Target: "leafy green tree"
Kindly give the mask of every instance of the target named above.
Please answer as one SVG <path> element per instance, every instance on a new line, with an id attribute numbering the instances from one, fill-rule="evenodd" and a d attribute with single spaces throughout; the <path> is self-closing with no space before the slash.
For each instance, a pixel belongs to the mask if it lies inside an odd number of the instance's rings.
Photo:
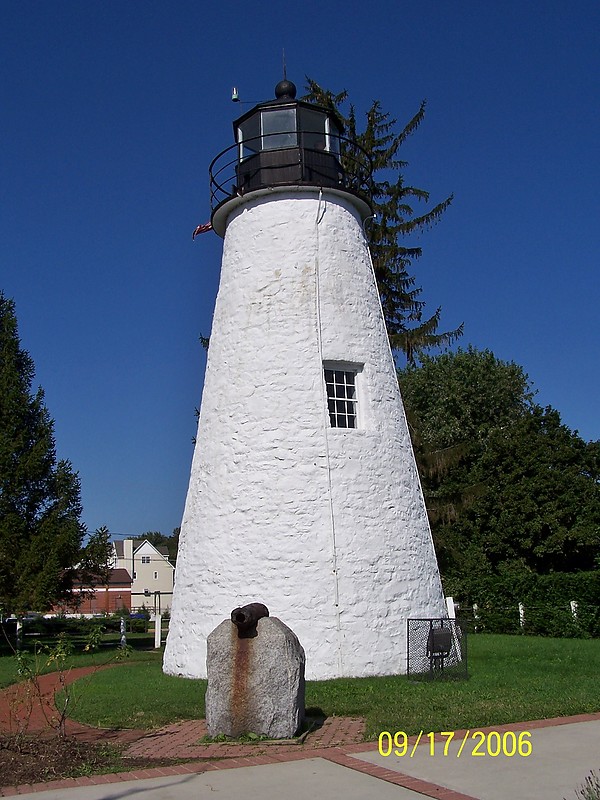
<path id="1" fill-rule="evenodd" d="M 407 368 L 399 376 L 407 411 L 441 569 L 445 577 L 457 577 L 462 584 L 476 576 L 502 574 L 520 575 L 594 569 L 600 542 L 600 442 L 586 442 L 561 422 L 558 411 L 535 404 L 529 378 L 517 364 L 500 361 L 490 352 L 471 349 L 424 358 L 421 368 Z"/>
<path id="2" fill-rule="evenodd" d="M 53 423 L 44 404 L 44 395 L 41 387 L 33 394 L 31 388 L 34 375 L 33 361 L 20 345 L 14 303 L 0 294 L 0 604 L 6 611 L 43 610 L 58 602 L 69 599 L 75 575 L 75 566 L 82 558 L 85 529 L 80 522 L 81 507 L 79 478 L 67 460 L 56 461 Z"/>
<path id="3" fill-rule="evenodd" d="M 453 200 L 451 195 L 422 215 L 415 214 L 415 202 L 429 202 L 429 192 L 406 184 L 402 172 L 408 164 L 398 158 L 400 147 L 422 122 L 425 114 L 425 101 L 409 122 L 398 132 L 396 120 L 382 110 L 380 101 L 374 101 L 367 112 L 365 130 L 359 131 L 354 105 L 350 105 L 346 115 L 341 111 L 348 98 L 346 90 L 336 95 L 307 77 L 306 99 L 334 110 L 344 125 L 346 140 L 343 144 L 341 158 L 349 188 L 364 192 L 364 160 L 360 155 L 364 150 L 372 159 L 373 173 L 366 189 L 377 220 L 367 228 L 367 237 L 391 346 L 394 351 L 403 351 L 409 364 L 415 363 L 417 353 L 425 349 L 450 344 L 462 334 L 463 326 L 445 333 L 438 333 L 441 316 L 440 306 L 429 318 L 424 316 L 425 303 L 420 297 L 422 291 L 411 272 L 414 263 L 422 254 L 421 248 L 404 244 L 405 237 L 422 232 L 437 222 Z"/>
<path id="4" fill-rule="evenodd" d="M 467 511 L 460 526 L 466 539 L 485 552 L 487 560 L 494 568 L 503 563 L 514 562 L 540 574 L 559 571 L 593 570 L 600 547 L 600 485 L 597 478 L 600 462 L 598 458 L 598 443 L 588 443 L 562 423 L 558 412 L 550 407 L 543 408 L 537 405 L 510 426 L 494 429 L 489 435 L 485 448 L 473 470 L 473 475 L 485 482 L 486 490 Z"/>
<path id="5" fill-rule="evenodd" d="M 416 457 L 421 476 L 428 512 L 435 539 L 440 567 L 444 573 L 455 564 L 465 562 L 464 543 L 457 533 L 456 521 L 463 516 L 467 508 L 485 489 L 485 481 L 473 470 L 491 430 L 509 426 L 532 407 L 533 394 L 527 376 L 519 365 L 498 360 L 490 351 L 480 351 L 470 348 L 434 357 L 423 355 L 420 367 L 410 366 L 398 374 Z"/>

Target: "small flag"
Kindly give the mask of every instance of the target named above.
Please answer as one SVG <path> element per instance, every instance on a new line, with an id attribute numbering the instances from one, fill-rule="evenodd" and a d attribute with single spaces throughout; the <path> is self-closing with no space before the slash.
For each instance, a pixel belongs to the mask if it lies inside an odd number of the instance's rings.
<path id="1" fill-rule="evenodd" d="M 194 231 L 192 235 L 192 240 L 198 235 L 213 229 L 210 221 L 209 222 L 197 226 Z"/>

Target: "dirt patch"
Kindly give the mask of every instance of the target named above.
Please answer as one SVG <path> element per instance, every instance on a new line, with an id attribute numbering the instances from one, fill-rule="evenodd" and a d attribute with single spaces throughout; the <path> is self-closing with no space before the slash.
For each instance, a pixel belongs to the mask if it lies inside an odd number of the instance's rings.
<path id="1" fill-rule="evenodd" d="M 69 736 L 62 738 L 56 735 L 19 737 L 0 735 L 0 786 L 8 786 L 38 783 L 57 779 L 110 772 L 116 772 L 156 766 L 170 765 L 180 762 L 172 760 L 159 760 L 139 758 L 123 758 L 122 753 L 125 746 L 116 744 L 95 744 L 82 741 Z"/>

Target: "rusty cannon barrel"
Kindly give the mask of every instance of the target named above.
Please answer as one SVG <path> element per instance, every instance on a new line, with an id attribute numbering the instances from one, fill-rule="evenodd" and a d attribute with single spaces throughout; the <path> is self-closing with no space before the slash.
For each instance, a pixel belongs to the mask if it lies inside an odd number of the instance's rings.
<path id="1" fill-rule="evenodd" d="M 241 634 L 252 629 L 256 626 L 259 619 L 265 617 L 269 617 L 269 610 L 263 603 L 251 603 L 241 607 L 235 608 L 231 613 L 231 621 L 238 629 L 238 634 Z"/>

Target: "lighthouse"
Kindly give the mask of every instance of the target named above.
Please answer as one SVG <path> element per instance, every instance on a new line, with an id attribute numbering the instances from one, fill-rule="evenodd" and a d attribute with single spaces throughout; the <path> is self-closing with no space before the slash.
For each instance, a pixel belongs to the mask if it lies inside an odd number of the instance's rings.
<path id="1" fill-rule="evenodd" d="M 220 284 L 214 313 L 194 455 L 182 524 L 170 625 L 163 668 L 167 674 L 206 678 L 206 640 L 209 633 L 238 606 L 259 601 L 296 633 L 306 653 L 306 676 L 310 679 L 398 674 L 406 671 L 407 618 L 445 617 L 446 611 L 437 562 L 364 229 L 372 211 L 363 188 L 370 175 L 369 157 L 354 145 L 347 146 L 342 125 L 333 110 L 298 100 L 294 84 L 284 79 L 276 87 L 274 100 L 258 104 L 234 122 L 234 144 L 218 155 L 210 167 L 213 230 L 224 239 Z"/>

